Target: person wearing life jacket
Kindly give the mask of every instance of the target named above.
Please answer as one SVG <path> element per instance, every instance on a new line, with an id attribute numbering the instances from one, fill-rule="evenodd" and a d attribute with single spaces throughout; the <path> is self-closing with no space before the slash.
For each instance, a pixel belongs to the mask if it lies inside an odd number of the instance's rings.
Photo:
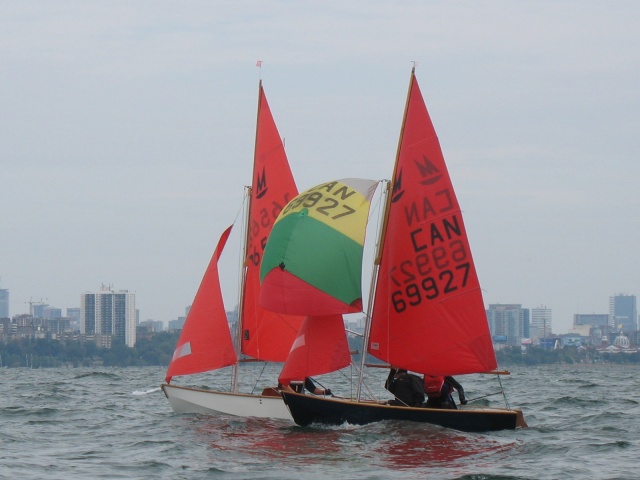
<path id="1" fill-rule="evenodd" d="M 464 406 L 467 402 L 465 396 L 463 387 L 451 376 L 438 376 L 424 375 L 424 387 L 427 398 L 427 407 L 435 408 L 458 409 L 452 395 L 454 389 L 457 390 L 460 402 Z"/>
<path id="2" fill-rule="evenodd" d="M 385 383 L 385 388 L 395 396 L 395 399 L 389 401 L 389 405 L 402 406 L 410 406 L 414 407 L 421 406 L 425 398 L 424 388 L 422 379 L 416 375 L 408 373 L 406 369 L 392 367 Z"/>

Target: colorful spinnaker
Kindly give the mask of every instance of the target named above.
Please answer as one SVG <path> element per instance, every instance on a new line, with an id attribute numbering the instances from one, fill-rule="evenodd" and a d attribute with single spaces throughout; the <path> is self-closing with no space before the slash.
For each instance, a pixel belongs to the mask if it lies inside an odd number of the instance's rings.
<path id="1" fill-rule="evenodd" d="M 361 279 L 363 248 L 371 200 L 377 186 L 377 181 L 351 178 L 322 183 L 302 193 L 290 201 L 280 214 L 274 225 L 265 249 L 260 271 L 261 282 L 260 305 L 271 311 L 295 315 L 319 316 L 358 312 L 362 311 Z"/>

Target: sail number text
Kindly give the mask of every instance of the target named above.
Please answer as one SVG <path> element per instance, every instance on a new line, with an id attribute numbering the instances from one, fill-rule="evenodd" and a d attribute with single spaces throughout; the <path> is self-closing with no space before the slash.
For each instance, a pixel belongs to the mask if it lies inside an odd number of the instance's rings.
<path id="1" fill-rule="evenodd" d="M 313 191 L 298 197 L 290 202 L 286 207 L 284 211 L 285 214 L 291 210 L 301 207 L 309 209 L 314 209 L 321 214 L 329 217 L 334 220 L 349 215 L 354 214 L 356 210 L 344 203 L 342 203 L 334 198 L 326 196 L 321 191 Z"/>
<path id="2" fill-rule="evenodd" d="M 410 307 L 419 305 L 424 300 L 433 300 L 442 295 L 446 295 L 466 286 L 471 268 L 464 243 L 457 239 L 452 241 L 446 246 L 437 246 L 429 252 L 423 251 L 412 258 L 400 262 L 397 267 L 392 267 L 389 272 L 391 282 L 399 288 L 392 293 L 391 300 L 394 309 L 400 313 Z"/>
<path id="3" fill-rule="evenodd" d="M 260 264 L 262 253 L 264 251 L 272 225 L 284 207 L 282 204 L 274 200 L 269 207 L 260 208 L 253 217 L 249 227 L 249 247 L 248 256 L 251 262 L 256 266 Z M 289 193 L 286 193 L 284 197 L 284 205 L 288 202 Z M 256 246 L 256 240 L 259 240 L 259 244 Z M 261 233 L 265 230 L 266 234 Z"/>

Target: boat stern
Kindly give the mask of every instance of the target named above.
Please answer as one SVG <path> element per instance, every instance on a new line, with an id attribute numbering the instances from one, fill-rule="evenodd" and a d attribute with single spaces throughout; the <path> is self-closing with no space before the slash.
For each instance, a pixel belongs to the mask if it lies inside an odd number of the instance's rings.
<path id="1" fill-rule="evenodd" d="M 529 426 L 528 425 L 525 420 L 522 412 L 520 409 L 516 409 L 517 416 L 516 419 L 516 428 L 526 428 Z"/>

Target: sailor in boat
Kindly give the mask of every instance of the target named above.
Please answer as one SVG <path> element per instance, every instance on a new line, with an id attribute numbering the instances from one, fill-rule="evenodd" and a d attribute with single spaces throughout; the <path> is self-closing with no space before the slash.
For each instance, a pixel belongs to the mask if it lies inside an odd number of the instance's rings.
<path id="1" fill-rule="evenodd" d="M 426 406 L 431 408 L 458 409 L 452 395 L 454 388 L 458 393 L 460 404 L 465 405 L 467 403 L 463 387 L 451 376 L 438 376 L 424 375 L 424 389 L 427 396 L 427 401 Z"/>
<path id="2" fill-rule="evenodd" d="M 385 388 L 395 396 L 395 399 L 389 401 L 389 405 L 402 406 L 411 406 L 413 407 L 422 406 L 425 399 L 425 392 L 422 379 L 417 375 L 408 373 L 406 369 L 401 369 L 393 366 L 385 383 Z"/>
<path id="3" fill-rule="evenodd" d="M 304 381 L 298 381 L 292 380 L 287 384 L 283 384 L 279 383 L 278 386 L 279 390 L 292 391 L 298 393 L 302 393 L 306 390 L 313 394 L 318 395 L 322 395 L 329 396 L 333 394 L 329 388 L 323 388 L 317 387 L 310 377 L 306 377 Z"/>

